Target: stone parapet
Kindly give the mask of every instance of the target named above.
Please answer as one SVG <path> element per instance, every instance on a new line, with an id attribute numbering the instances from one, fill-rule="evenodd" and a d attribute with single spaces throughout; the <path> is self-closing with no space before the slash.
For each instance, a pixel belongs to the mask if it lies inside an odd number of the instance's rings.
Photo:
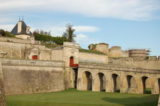
<path id="1" fill-rule="evenodd" d="M 160 74 L 160 70 L 150 69 L 145 69 L 132 67 L 128 67 L 119 65 L 115 66 L 117 65 L 104 64 L 100 64 L 96 63 L 98 64 L 94 63 L 82 63 L 82 61 L 79 65 L 79 68 L 87 68 L 94 69 L 109 70 L 119 71 L 128 72 L 132 72 L 143 73 L 156 74 Z"/>
<path id="2" fill-rule="evenodd" d="M 62 61 L 48 61 L 34 60 L 20 60 L 10 59 L 6 59 L 0 58 L 0 62 L 1 61 L 3 65 L 8 65 L 13 66 L 11 65 L 21 66 L 25 66 L 23 65 L 28 66 L 34 66 L 47 67 L 45 66 L 50 67 L 63 67 L 64 66 L 64 62 Z"/>

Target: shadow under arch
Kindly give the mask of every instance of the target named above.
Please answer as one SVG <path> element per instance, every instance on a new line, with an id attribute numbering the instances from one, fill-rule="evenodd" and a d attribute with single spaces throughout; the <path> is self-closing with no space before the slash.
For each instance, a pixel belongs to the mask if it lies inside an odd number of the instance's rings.
<path id="1" fill-rule="evenodd" d="M 100 72 L 98 73 L 99 83 L 99 87 L 100 91 L 106 91 L 106 78 L 104 74 L 105 73 Z"/>
<path id="2" fill-rule="evenodd" d="M 159 93 L 160 95 L 160 78 L 158 78 L 158 83 Z"/>
<path id="3" fill-rule="evenodd" d="M 136 83 L 135 79 L 132 75 L 128 75 L 126 76 L 127 78 L 127 84 L 128 88 L 127 91 L 129 92 L 136 87 Z"/>
<path id="4" fill-rule="evenodd" d="M 142 76 L 141 80 L 142 80 L 143 93 L 146 94 L 151 94 L 151 88 L 147 88 L 148 84 L 147 86 L 148 83 L 147 83 L 149 79 L 147 76 Z"/>
<path id="5" fill-rule="evenodd" d="M 83 74 L 83 85 L 85 90 L 92 90 L 92 76 L 91 72 L 87 71 L 86 70 Z"/>
<path id="6" fill-rule="evenodd" d="M 112 74 L 113 86 L 113 91 L 116 92 L 120 92 L 120 78 L 118 74 Z"/>

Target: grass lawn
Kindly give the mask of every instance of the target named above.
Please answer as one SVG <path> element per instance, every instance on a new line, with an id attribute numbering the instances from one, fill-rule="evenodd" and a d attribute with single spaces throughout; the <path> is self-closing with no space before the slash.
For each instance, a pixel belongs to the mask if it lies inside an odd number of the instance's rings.
<path id="1" fill-rule="evenodd" d="M 59 92 L 51 93 L 37 94 L 23 95 L 7 96 L 7 106 L 157 106 L 158 99 L 158 95 L 151 95 L 147 94 L 143 95 L 133 94 L 129 94 L 111 93 L 100 92 L 82 91 L 78 91 L 74 89 L 70 89 L 68 90 Z"/>

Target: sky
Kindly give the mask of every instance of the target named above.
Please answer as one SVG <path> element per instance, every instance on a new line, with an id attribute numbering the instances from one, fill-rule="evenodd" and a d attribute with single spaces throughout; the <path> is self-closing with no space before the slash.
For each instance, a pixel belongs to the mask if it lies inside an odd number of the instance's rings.
<path id="1" fill-rule="evenodd" d="M 151 51 L 150 55 L 160 56 L 160 0 L 0 0 L 0 28 L 10 31 L 14 26 L 18 22 L 19 18 L 23 19 L 28 26 L 30 26 L 32 31 L 37 30 L 35 29 L 40 29 L 51 32 L 53 36 L 61 36 L 65 30 L 67 24 L 71 24 L 75 30 L 76 38 L 76 42 L 80 44 L 82 48 L 88 48 L 88 45 L 92 43 L 101 43 L 99 42 L 107 43 L 111 46 L 121 46 L 123 50 L 133 49 L 137 48 L 138 49 L 148 49 Z"/>

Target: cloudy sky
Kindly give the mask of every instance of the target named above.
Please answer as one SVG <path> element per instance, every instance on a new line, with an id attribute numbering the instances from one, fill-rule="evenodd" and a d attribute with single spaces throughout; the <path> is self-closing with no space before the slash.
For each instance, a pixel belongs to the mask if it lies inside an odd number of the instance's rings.
<path id="1" fill-rule="evenodd" d="M 7 30 L 11 30 L 18 21 L 19 17 L 23 18 L 26 24 L 30 26 L 32 30 L 38 29 L 42 29 L 46 31 L 50 31 L 54 36 L 61 35 L 65 30 L 65 26 L 68 24 L 72 24 L 76 30 L 76 36 L 77 34 L 76 40 L 83 48 L 87 48 L 88 44 L 92 43 L 105 42 L 110 44 L 110 46 L 120 45 L 123 49 L 142 48 L 151 49 L 151 55 L 160 55 L 160 0 L 0 0 L 0 28 Z"/>

